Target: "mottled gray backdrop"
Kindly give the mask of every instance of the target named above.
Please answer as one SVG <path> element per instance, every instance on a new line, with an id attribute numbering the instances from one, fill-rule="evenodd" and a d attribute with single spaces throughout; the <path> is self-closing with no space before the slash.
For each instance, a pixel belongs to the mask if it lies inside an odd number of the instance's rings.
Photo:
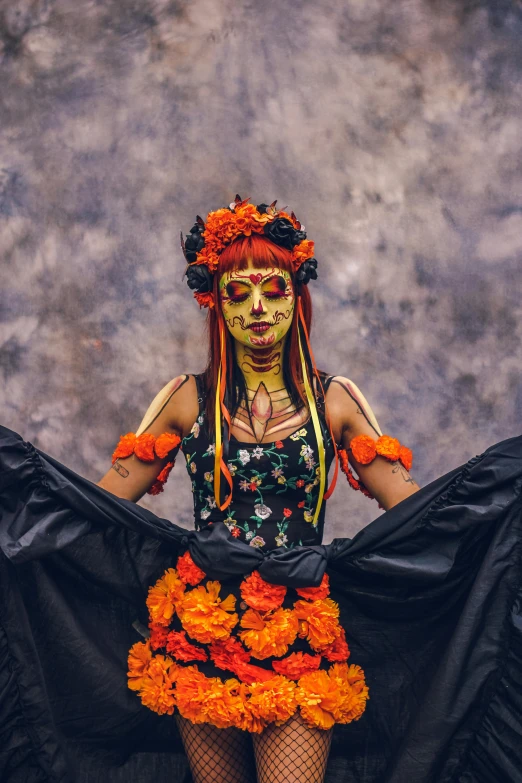
<path id="1" fill-rule="evenodd" d="M 182 371 L 200 371 L 205 363 L 204 318 L 181 279 L 183 268 L 178 235 L 189 230 L 195 218 L 240 196 L 293 208 L 316 245 L 321 277 L 312 287 L 315 307 L 314 346 L 321 368 L 353 378 L 371 403 L 383 430 L 414 449 L 413 475 L 422 485 L 500 440 L 519 433 L 522 410 L 521 317 L 522 203 L 522 4 L 514 1 L 330 0 L 254 1 L 198 0 L 0 0 L 0 82 L 1 422 L 93 482 L 106 472 L 119 435 L 136 429 L 149 403 L 163 385 Z M 329 504 L 327 536 L 352 534 L 378 514 L 377 504 L 350 490 L 344 480 Z M 139 501 L 159 514 L 190 526 L 191 494 L 181 457 L 162 495 Z"/>

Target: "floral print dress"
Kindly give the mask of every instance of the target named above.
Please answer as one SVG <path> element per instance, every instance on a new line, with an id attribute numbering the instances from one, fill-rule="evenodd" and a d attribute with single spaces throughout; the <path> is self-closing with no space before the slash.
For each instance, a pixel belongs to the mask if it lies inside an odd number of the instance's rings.
<path id="1" fill-rule="evenodd" d="M 227 462 L 233 481 L 233 499 L 224 513 L 217 509 L 214 497 L 214 475 L 215 443 L 210 441 L 206 433 L 203 396 L 199 391 L 200 411 L 191 433 L 180 442 L 192 484 L 196 530 L 213 521 L 223 520 L 232 535 L 266 551 L 280 547 L 290 548 L 296 545 L 316 545 L 322 542 L 325 506 L 324 502 L 315 524 L 313 520 L 319 493 L 320 473 L 317 444 L 311 420 L 285 439 L 260 444 L 243 442 L 231 437 Z M 333 446 L 325 436 L 327 472 L 333 458 Z M 201 386 L 197 375 L 198 392 Z"/>

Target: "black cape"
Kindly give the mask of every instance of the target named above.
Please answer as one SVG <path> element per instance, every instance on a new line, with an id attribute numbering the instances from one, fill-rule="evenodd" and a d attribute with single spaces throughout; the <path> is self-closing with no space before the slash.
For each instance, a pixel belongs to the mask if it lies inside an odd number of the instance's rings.
<path id="1" fill-rule="evenodd" d="M 330 578 L 331 596 L 339 603 L 353 662 L 363 666 L 371 695 L 361 720 L 335 727 L 325 783 L 504 783 L 522 781 L 522 436 L 504 440 L 434 481 L 374 520 L 352 539 L 340 538 L 325 546 L 305 547 L 266 556 L 232 537 L 220 522 L 197 533 L 180 527 L 131 502 L 115 497 L 22 439 L 17 433 L 0 425 L 0 780 L 4 783 L 103 783 L 179 782 L 191 780 L 174 719 L 151 712 L 127 686 L 127 654 L 147 622 L 146 591 L 186 548 L 209 576 L 225 580 L 257 568 L 267 580 L 295 586 L 319 583 L 326 567 Z"/>

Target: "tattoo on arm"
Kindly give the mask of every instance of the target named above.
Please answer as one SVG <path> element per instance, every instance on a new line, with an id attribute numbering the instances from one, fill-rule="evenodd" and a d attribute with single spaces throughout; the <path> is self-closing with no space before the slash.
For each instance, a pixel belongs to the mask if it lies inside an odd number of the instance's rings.
<path id="1" fill-rule="evenodd" d="M 124 478 L 127 478 L 129 474 L 129 471 L 122 465 L 117 461 L 111 467 L 120 475 Z"/>
<path id="2" fill-rule="evenodd" d="M 400 462 L 395 462 L 392 466 L 392 473 L 396 473 L 399 472 L 406 483 L 411 483 L 412 485 L 416 485 L 416 483 L 409 473 Z"/>

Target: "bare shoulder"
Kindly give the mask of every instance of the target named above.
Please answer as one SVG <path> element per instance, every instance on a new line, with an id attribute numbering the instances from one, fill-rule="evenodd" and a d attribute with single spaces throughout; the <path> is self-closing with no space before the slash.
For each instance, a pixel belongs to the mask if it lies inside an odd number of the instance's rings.
<path id="1" fill-rule="evenodd" d="M 331 380 L 326 396 L 326 403 L 334 431 L 340 435 L 344 434 L 346 431 L 359 432 L 364 421 L 377 436 L 382 433 L 375 415 L 370 404 L 357 384 L 351 379 L 344 376 L 334 375 Z"/>
<path id="2" fill-rule="evenodd" d="M 189 433 L 192 426 L 197 417 L 199 410 L 196 385 L 194 376 L 190 374 L 182 374 L 173 378 L 160 389 L 150 404 L 136 432 L 137 436 L 149 429 L 154 422 L 161 422 L 161 428 L 169 429 L 183 437 Z"/>

